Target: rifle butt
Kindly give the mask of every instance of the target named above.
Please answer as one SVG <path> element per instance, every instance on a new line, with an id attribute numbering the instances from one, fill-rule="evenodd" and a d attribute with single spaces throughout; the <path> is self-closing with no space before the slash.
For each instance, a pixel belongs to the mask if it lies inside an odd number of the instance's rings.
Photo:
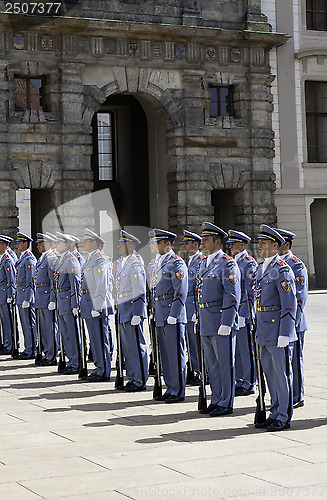
<path id="1" fill-rule="evenodd" d="M 42 354 L 39 352 L 38 351 L 35 357 L 35 365 L 40 365 L 40 364 L 42 360 Z"/>
<path id="2" fill-rule="evenodd" d="M 202 410 L 207 408 L 207 405 L 206 396 L 204 392 L 203 387 L 201 384 L 199 387 L 198 408 L 198 411 Z"/>
<path id="3" fill-rule="evenodd" d="M 186 383 L 192 382 L 190 381 L 193 380 L 194 376 L 194 370 L 192 369 L 189 361 L 187 361 L 187 366 Z"/>
<path id="4" fill-rule="evenodd" d="M 66 361 L 64 359 L 60 358 L 58 364 L 58 370 L 57 368 L 58 373 L 60 373 L 64 371 L 66 367 Z"/>
<path id="5" fill-rule="evenodd" d="M 123 390 L 124 388 L 124 382 L 123 377 L 118 374 L 115 379 L 115 389 L 119 390 Z"/>
<path id="6" fill-rule="evenodd" d="M 162 395 L 162 386 L 159 382 L 158 378 L 156 375 L 154 383 L 153 396 L 154 400 L 157 397 L 161 397 Z"/>
<path id="7" fill-rule="evenodd" d="M 86 380 L 88 375 L 88 372 L 86 367 L 81 366 L 79 370 L 78 378 L 81 380 Z"/>
<path id="8" fill-rule="evenodd" d="M 19 352 L 18 348 L 13 347 L 11 351 L 11 355 L 12 359 L 17 359 L 19 354 Z"/>
<path id="9" fill-rule="evenodd" d="M 265 407 L 261 409 L 260 402 L 258 402 L 259 397 L 257 400 L 257 405 L 255 413 L 254 422 L 254 424 L 260 424 L 265 422 L 266 420 L 266 411 Z"/>

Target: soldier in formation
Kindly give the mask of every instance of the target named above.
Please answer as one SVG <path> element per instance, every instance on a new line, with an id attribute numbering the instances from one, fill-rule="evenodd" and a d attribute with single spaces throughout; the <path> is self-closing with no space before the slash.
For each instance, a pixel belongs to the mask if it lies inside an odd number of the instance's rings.
<path id="1" fill-rule="evenodd" d="M 117 336 L 126 371 L 127 383 L 119 388 L 129 392 L 146 391 L 148 376 L 147 348 L 144 336 L 144 322 L 147 308 L 153 314 L 156 331 L 151 349 L 158 348 L 160 369 L 167 390 L 155 396 L 156 402 L 179 403 L 185 401 L 186 371 L 186 346 L 192 377 L 187 382 L 192 386 L 208 380 L 211 390 L 210 406 L 200 408 L 200 413 L 214 417 L 232 414 L 234 397 L 253 395 L 256 378 L 250 324 L 257 323 L 255 341 L 259 348 L 260 360 L 271 398 L 269 417 L 255 426 L 270 431 L 289 429 L 293 410 L 304 405 L 303 344 L 307 326 L 304 309 L 308 293 L 308 279 L 305 265 L 291 251 L 294 233 L 261 225 L 258 237 L 259 256 L 264 260 L 259 266 L 246 249 L 251 239 L 245 233 L 231 229 L 227 233 L 210 222 L 203 222 L 201 236 L 184 229 L 182 242 L 187 263 L 172 249 L 177 234 L 161 229 L 154 229 L 149 232 L 149 242 L 153 258 L 147 267 L 149 281 L 147 290 L 144 261 L 136 249 L 141 243 L 137 237 L 122 230 L 119 241 L 119 257 L 114 266 L 103 250 L 104 240 L 96 233 L 86 228 L 83 238 L 86 261 L 77 249 L 78 238 L 64 233 L 38 233 L 36 242 L 40 255 L 38 262 L 29 248 L 32 238 L 22 233 L 17 234 L 18 260 L 10 246 L 11 238 L 0 235 L 0 317 L 2 340 L 0 354 L 7 355 L 12 352 L 15 335 L 15 311 L 17 305 L 24 339 L 24 349 L 19 359 L 33 359 L 37 349 L 42 355 L 38 365 L 55 366 L 60 345 L 60 358 L 68 361 L 64 368 L 58 366 L 58 371 L 66 375 L 76 374 L 90 382 L 110 381 L 113 345 L 110 317 L 114 312 L 114 295 L 116 304 Z M 88 331 L 94 368 L 89 375 L 86 368 L 84 326 Z M 232 257 L 222 251 L 222 242 L 227 238 Z M 196 343 L 195 326 L 197 320 L 200 336 Z M 198 361 L 203 350 L 205 363 Z M 36 326 L 35 311 L 37 312 L 38 336 Z M 87 372 L 81 376 L 81 365 Z"/>

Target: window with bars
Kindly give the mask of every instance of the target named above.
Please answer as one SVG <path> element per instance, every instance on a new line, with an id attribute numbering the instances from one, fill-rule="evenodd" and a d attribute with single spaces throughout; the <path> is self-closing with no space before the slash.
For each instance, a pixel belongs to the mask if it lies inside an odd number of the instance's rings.
<path id="1" fill-rule="evenodd" d="M 306 119 L 307 135 L 308 162 L 327 162 L 327 82 L 311 81 L 305 81 L 305 88 Z"/>
<path id="2" fill-rule="evenodd" d="M 26 77 L 14 76 L 15 88 L 15 111 L 34 110 L 39 110 L 48 111 L 48 109 L 45 92 L 46 77 Z"/>
<path id="3" fill-rule="evenodd" d="M 210 99 L 210 107 L 209 114 L 210 118 L 213 118 L 221 116 L 234 116 L 233 95 L 234 86 L 213 86 L 209 85 Z"/>
<path id="4" fill-rule="evenodd" d="M 327 0 L 306 0 L 306 25 L 308 30 L 312 30 L 325 31 L 327 30 Z"/>
<path id="5" fill-rule="evenodd" d="M 97 150 L 98 172 L 98 181 L 113 181 L 115 176 L 114 166 L 115 168 L 114 145 L 114 113 L 110 112 L 100 112 L 96 114 L 96 140 Z"/>

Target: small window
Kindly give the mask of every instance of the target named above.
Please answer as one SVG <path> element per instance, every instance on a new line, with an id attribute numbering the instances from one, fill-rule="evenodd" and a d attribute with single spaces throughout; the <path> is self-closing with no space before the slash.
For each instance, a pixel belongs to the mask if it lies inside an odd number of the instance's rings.
<path id="1" fill-rule="evenodd" d="M 46 103 L 45 94 L 45 87 L 46 79 L 43 77 L 21 77 L 17 76 L 14 79 L 16 85 L 15 92 L 15 111 L 34 110 L 39 110 L 48 111 Z"/>
<path id="2" fill-rule="evenodd" d="M 327 31 L 327 0 L 306 0 L 306 21 L 307 29 L 310 30 Z"/>
<path id="3" fill-rule="evenodd" d="M 307 81 L 305 83 L 306 120 L 307 134 L 308 162 L 322 162 L 327 163 L 327 82 Z"/>
<path id="4" fill-rule="evenodd" d="M 113 139 L 114 135 L 114 115 L 110 112 L 103 112 L 101 113 L 97 113 L 96 118 L 97 151 L 98 167 L 98 181 L 114 181 L 114 143 Z"/>
<path id="5" fill-rule="evenodd" d="M 220 116 L 234 116 L 233 97 L 233 86 L 209 86 L 210 96 L 210 107 L 209 114 L 210 118 L 214 118 Z"/>

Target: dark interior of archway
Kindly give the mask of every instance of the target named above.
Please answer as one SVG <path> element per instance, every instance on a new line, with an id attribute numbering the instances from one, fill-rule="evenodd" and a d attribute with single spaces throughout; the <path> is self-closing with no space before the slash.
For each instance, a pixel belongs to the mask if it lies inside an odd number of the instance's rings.
<path id="1" fill-rule="evenodd" d="M 114 177 L 112 181 L 99 180 L 96 127 L 97 119 L 95 114 L 92 122 L 93 132 L 93 143 L 92 166 L 94 181 L 94 191 L 109 188 L 111 193 L 119 220 L 121 226 L 135 225 L 148 227 L 150 222 L 149 205 L 149 176 L 148 153 L 148 126 L 145 113 L 141 105 L 136 98 L 130 95 L 115 95 L 108 98 L 99 109 L 97 113 L 101 113 L 107 111 L 111 112 L 114 120 Z"/>

